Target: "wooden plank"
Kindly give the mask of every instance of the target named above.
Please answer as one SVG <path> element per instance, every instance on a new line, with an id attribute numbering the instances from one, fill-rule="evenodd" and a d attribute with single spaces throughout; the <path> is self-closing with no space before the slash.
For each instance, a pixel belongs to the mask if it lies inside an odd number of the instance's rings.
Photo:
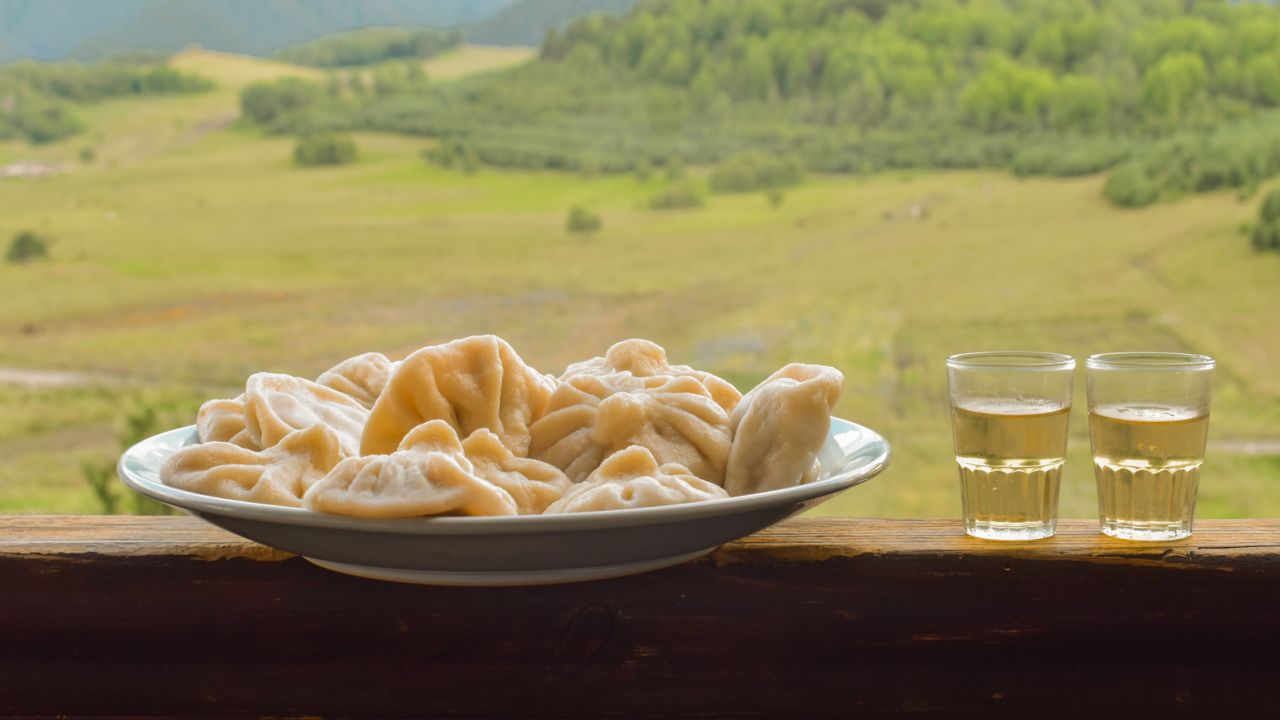
<path id="1" fill-rule="evenodd" d="M 0 715 L 254 715 L 524 717 L 879 717 L 1075 717 L 1085 712 L 1206 718 L 1275 716 L 1280 612 L 1280 521 L 1206 521 L 1189 540 L 1163 545 L 1127 543 L 1100 537 L 1093 521 L 1066 521 L 1052 541 L 1007 544 L 966 539 L 955 522 L 800 518 L 725 547 L 701 561 L 646 575 L 598 583 L 521 589 L 447 589 L 385 584 L 338 575 L 187 518 L 0 517 Z"/>

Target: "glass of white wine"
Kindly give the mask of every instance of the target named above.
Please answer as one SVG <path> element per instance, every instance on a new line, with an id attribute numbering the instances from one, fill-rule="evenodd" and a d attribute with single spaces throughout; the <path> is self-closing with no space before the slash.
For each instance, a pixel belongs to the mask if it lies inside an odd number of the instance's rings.
<path id="1" fill-rule="evenodd" d="M 969 535 L 985 539 L 1028 540 L 1051 537 L 1055 531 L 1060 482 L 1065 459 L 1075 362 L 1069 355 L 1037 352 L 978 352 L 954 355 L 947 359 L 954 445 L 960 480 L 965 530 Z"/>
<path id="2" fill-rule="evenodd" d="M 1109 353 L 1090 356 L 1087 361 L 1089 420 L 1102 533 L 1115 537 L 1133 540 L 1174 540 L 1191 535 L 1200 473 L 1206 446 L 1214 360 L 1204 355 L 1177 353 Z"/>

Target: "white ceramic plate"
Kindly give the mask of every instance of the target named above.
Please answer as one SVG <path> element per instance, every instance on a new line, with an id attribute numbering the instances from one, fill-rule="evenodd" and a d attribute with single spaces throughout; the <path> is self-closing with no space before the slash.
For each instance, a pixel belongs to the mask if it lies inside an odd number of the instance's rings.
<path id="1" fill-rule="evenodd" d="M 301 555 L 326 569 L 378 579 L 429 584 L 485 586 L 560 583 L 615 577 L 674 565 L 698 557 L 727 542 L 746 536 L 812 507 L 878 474 L 889 464 L 890 445 L 876 432 L 847 420 L 834 418 L 819 457 L 822 471 L 818 479 L 805 485 L 737 497 L 674 506 L 567 514 L 502 517 L 440 517 L 386 520 L 363 519 L 213 497 L 173 488 L 159 482 L 159 468 L 177 448 L 197 442 L 194 426 L 168 431 L 142 441 L 122 454 L 118 469 L 125 484 L 142 494 L 179 508 L 248 539 Z"/>

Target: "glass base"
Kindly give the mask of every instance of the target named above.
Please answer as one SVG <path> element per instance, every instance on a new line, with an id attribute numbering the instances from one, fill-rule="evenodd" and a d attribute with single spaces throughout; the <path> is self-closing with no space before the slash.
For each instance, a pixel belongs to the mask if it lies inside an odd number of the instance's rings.
<path id="1" fill-rule="evenodd" d="M 1119 521 L 1103 519 L 1101 523 L 1101 531 L 1108 536 L 1120 539 L 1140 541 L 1166 541 L 1182 539 L 1188 537 L 1192 534 L 1191 522 L 1177 521 L 1173 522 L 1161 521 Z"/>
<path id="2" fill-rule="evenodd" d="M 1052 521 L 1048 523 L 1040 522 L 1004 522 L 972 520 L 966 521 L 965 530 L 968 535 L 983 539 L 1016 541 L 1045 539 L 1054 535 L 1056 523 Z"/>

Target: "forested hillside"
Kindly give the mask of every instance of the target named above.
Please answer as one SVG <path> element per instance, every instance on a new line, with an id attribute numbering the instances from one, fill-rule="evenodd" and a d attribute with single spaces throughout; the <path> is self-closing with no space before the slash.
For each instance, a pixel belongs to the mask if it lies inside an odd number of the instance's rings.
<path id="1" fill-rule="evenodd" d="M 504 166 L 579 168 L 624 171 L 674 158 L 697 163 L 714 163 L 748 150 L 798 156 L 812 170 L 859 173 L 886 167 L 1008 167 L 1025 174 L 1083 174 L 1124 166 L 1108 195 L 1120 204 L 1138 205 L 1181 192 L 1250 185 L 1280 171 L 1280 125 L 1270 110 L 1280 104 L 1280 9 L 1270 4 L 1149 0 L 1122 3 L 1046 0 L 891 2 L 887 0 L 646 0 L 621 19 L 595 13 L 545 37 L 539 62 L 461 86 L 395 95 L 372 103 L 337 100 L 275 119 L 277 131 L 361 126 L 441 137 L 483 162 Z"/>

